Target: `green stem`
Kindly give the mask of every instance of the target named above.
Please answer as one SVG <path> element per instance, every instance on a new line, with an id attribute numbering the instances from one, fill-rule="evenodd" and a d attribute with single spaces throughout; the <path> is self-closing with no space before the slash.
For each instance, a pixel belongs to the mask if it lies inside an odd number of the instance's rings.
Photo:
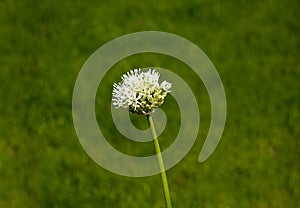
<path id="1" fill-rule="evenodd" d="M 157 156 L 160 170 L 161 174 L 161 178 L 162 180 L 164 193 L 166 205 L 167 208 L 171 208 L 171 200 L 168 185 L 167 178 L 163 161 L 162 157 L 159 142 L 156 133 L 153 121 L 151 116 L 149 115 L 147 115 L 147 119 L 148 119 L 152 134 L 154 142 L 155 149 Z"/>

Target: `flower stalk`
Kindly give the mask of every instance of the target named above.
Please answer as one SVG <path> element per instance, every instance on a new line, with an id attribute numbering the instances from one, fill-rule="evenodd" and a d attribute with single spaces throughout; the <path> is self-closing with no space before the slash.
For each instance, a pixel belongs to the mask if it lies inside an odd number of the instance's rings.
<path id="1" fill-rule="evenodd" d="M 150 126 L 153 138 L 156 153 L 160 170 L 164 193 L 165 200 L 167 208 L 171 208 L 171 201 L 167 178 L 159 143 L 155 129 L 151 114 L 154 113 L 155 109 L 162 105 L 167 94 L 171 92 L 172 84 L 166 81 L 159 83 L 160 74 L 153 69 L 149 69 L 148 71 L 144 72 L 139 69 L 134 69 L 122 75 L 122 81 L 118 83 L 113 84 L 112 100 L 115 108 L 123 108 L 128 109 L 131 113 L 135 113 L 141 115 L 146 115 Z"/>
<path id="2" fill-rule="evenodd" d="M 167 208 L 171 208 L 171 200 L 170 195 L 167 178 L 163 160 L 161 152 L 159 143 L 154 125 L 152 118 L 150 115 L 147 115 L 147 117 L 150 127 L 153 138 L 155 150 L 158 160 L 160 170 L 161 174 L 161 178 L 163 186 L 165 200 L 166 206 Z"/>

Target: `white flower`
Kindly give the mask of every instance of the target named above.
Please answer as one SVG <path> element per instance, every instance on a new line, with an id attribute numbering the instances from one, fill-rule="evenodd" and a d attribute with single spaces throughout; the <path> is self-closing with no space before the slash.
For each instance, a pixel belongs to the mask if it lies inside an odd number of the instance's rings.
<path id="1" fill-rule="evenodd" d="M 134 69 L 121 76 L 122 80 L 119 84 L 114 83 L 113 86 L 112 98 L 113 104 L 116 108 L 128 108 L 131 112 L 145 115 L 149 114 L 154 111 L 154 109 L 158 107 L 163 103 L 167 93 L 171 92 L 171 88 L 172 84 L 164 80 L 160 85 L 159 80 L 160 74 L 153 69 L 149 69 L 147 72 L 142 72 L 141 69 Z"/>
<path id="2" fill-rule="evenodd" d="M 172 86 L 172 84 L 166 81 L 163 81 L 160 85 L 161 88 L 167 92 L 171 92 L 171 90 L 170 90 Z"/>

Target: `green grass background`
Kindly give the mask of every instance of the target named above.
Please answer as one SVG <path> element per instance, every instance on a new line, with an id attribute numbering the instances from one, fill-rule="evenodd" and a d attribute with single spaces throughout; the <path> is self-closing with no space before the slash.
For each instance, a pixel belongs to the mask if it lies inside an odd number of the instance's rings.
<path id="1" fill-rule="evenodd" d="M 228 1 L 155 1 L 114 0 L 108 1 L 61 1 L 51 0 L 32 1 L 0 0 L 0 178 L 0 207 L 155 207 L 164 207 L 162 187 L 159 175 L 143 178 L 132 178 L 120 176 L 106 171 L 91 160 L 81 146 L 74 130 L 71 112 L 73 87 L 80 69 L 86 60 L 98 47 L 119 36 L 138 31 L 153 30 L 175 33 L 195 43 L 209 56 L 221 76 L 227 96 L 227 121 L 223 136 L 215 152 L 205 163 L 197 163 L 198 155 L 210 125 L 210 103 L 204 86 L 185 65 L 170 57 L 153 54 L 146 54 L 129 57 L 119 62 L 112 68 L 99 88 L 96 101 L 96 109 L 99 125 L 113 146 L 123 152 L 134 155 L 153 155 L 152 143 L 138 144 L 127 140 L 115 130 L 107 110 L 111 96 L 112 83 L 119 80 L 121 74 L 134 67 L 157 66 L 174 69 L 197 92 L 201 115 L 201 125 L 197 142 L 182 161 L 167 172 L 174 207 L 300 207 L 300 127 L 300 95 L 299 91 L 300 67 L 300 45 L 299 41 L 300 27 L 300 4 L 298 0 Z M 170 145 L 178 127 L 177 107 L 170 96 L 163 107 L 171 120 L 161 139 L 163 150 Z M 132 117 L 137 126 L 146 121 L 140 118 Z"/>

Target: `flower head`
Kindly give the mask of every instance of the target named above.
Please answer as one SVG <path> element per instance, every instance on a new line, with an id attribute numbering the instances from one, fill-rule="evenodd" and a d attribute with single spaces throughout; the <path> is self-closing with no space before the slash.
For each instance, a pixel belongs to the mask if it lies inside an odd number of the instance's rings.
<path id="1" fill-rule="evenodd" d="M 153 112 L 155 108 L 159 107 L 163 103 L 167 93 L 171 92 L 171 88 L 172 84 L 164 80 L 160 85 L 159 80 L 160 74 L 153 69 L 149 69 L 147 72 L 142 72 L 141 69 L 134 69 L 122 75 L 122 81 L 119 83 L 114 83 L 113 86 L 112 98 L 113 104 L 116 108 L 122 107 L 124 108 L 128 108 L 131 112 L 144 115 L 147 115 Z"/>

